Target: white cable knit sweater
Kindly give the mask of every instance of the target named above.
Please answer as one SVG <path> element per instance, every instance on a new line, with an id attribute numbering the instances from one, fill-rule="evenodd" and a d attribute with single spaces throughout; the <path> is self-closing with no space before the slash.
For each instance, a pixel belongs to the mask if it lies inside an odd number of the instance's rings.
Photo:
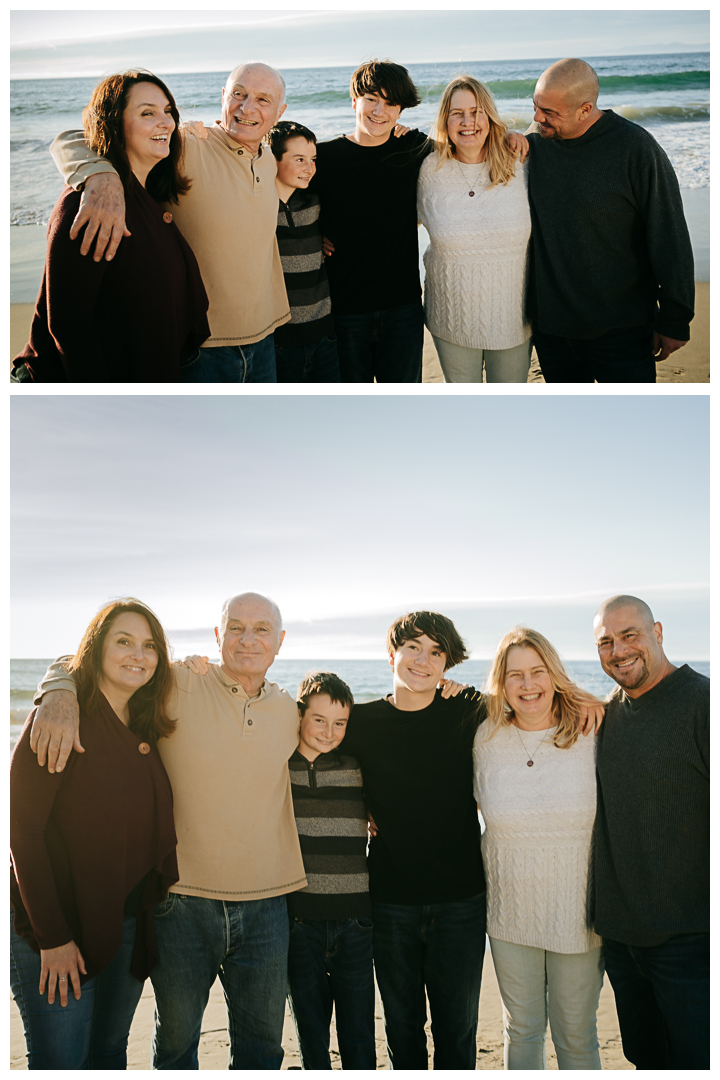
<path id="1" fill-rule="evenodd" d="M 555 728 L 547 729 L 547 739 L 536 751 L 541 733 L 519 732 L 535 764 L 527 767 L 528 755 L 514 726 L 503 725 L 495 736 L 486 742 L 482 724 L 474 743 L 475 793 L 486 827 L 482 840 L 482 853 L 487 885 L 487 932 L 490 937 L 560 953 L 583 953 L 601 944 L 588 919 L 592 881 L 593 833 L 596 808 L 595 736 L 580 736 L 571 749 L 559 750 L 551 743 Z"/>
<path id="2" fill-rule="evenodd" d="M 515 177 L 507 184 L 486 189 L 487 169 L 486 164 L 468 165 L 450 160 L 436 172 L 437 154 L 432 152 L 422 164 L 418 183 L 418 218 L 430 235 L 430 244 L 424 255 L 426 273 L 424 299 L 426 322 L 431 333 L 444 340 L 466 347 L 495 350 L 513 348 L 530 338 L 531 328 L 525 317 L 527 255 L 531 226 L 525 166 L 517 161 Z M 471 187 L 475 194 L 469 198 Z"/>

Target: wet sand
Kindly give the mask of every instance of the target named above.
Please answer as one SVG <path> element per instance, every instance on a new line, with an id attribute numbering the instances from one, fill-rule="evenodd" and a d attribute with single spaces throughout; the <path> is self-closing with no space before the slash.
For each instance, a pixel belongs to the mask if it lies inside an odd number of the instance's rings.
<path id="1" fill-rule="evenodd" d="M 477 1069 L 503 1069 L 503 1047 L 501 1003 L 490 952 L 485 957 L 479 1013 Z M 227 1053 L 226 1012 L 222 989 L 218 980 L 213 987 L 203 1021 L 200 1045 L 200 1069 L 227 1069 Z M 623 1056 L 612 990 L 606 977 L 601 995 L 598 1016 L 598 1035 L 603 1069 L 621 1070 L 634 1068 Z M 148 980 L 131 1029 L 127 1068 L 137 1070 L 150 1069 L 150 1043 L 152 1031 L 154 1002 L 151 984 Z M 11 1069 L 26 1069 L 25 1047 L 21 1021 L 15 1004 L 11 999 Z M 283 1042 L 285 1053 L 282 1069 L 300 1069 L 300 1060 L 292 1021 L 286 1008 Z M 376 990 L 376 1045 L 379 1070 L 389 1070 L 379 1000 Z M 331 1038 L 331 1056 L 334 1068 L 341 1069 L 333 1023 Z M 548 1069 L 558 1069 L 552 1042 L 548 1036 Z M 433 1048 L 429 1024 L 427 1029 L 429 1046 Z"/>

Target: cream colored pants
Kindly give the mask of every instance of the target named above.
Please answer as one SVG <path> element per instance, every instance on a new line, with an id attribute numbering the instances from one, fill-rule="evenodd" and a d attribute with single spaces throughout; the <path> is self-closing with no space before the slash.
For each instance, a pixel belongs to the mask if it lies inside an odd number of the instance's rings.
<path id="1" fill-rule="evenodd" d="M 526 383 L 531 361 L 532 337 L 517 347 L 501 350 L 473 349 L 448 342 L 432 335 L 437 350 L 445 382 L 483 382 L 483 365 L 484 363 L 487 383 Z"/>

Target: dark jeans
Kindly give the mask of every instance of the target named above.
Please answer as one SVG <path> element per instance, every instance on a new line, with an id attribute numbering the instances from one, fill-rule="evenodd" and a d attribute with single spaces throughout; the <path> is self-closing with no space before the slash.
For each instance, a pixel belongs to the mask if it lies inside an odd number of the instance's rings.
<path id="1" fill-rule="evenodd" d="M 340 382 L 340 373 L 337 349 L 337 338 L 334 334 L 322 338 L 308 345 L 289 347 L 275 345 L 275 352 L 278 383 L 317 383 Z"/>
<path id="2" fill-rule="evenodd" d="M 229 1069 L 280 1069 L 283 1060 L 282 1033 L 287 983 L 288 920 L 285 896 L 249 901 L 225 901 L 171 893 L 155 910 L 155 925 L 160 961 L 151 974 L 156 1000 L 156 1024 L 153 1039 L 153 1069 L 198 1069 L 198 1046 L 203 1015 L 214 980 L 219 976 L 224 990 L 228 1013 Z"/>
<path id="3" fill-rule="evenodd" d="M 708 1070 L 710 1066 L 709 1049 L 710 1039 L 709 934 L 679 934 L 656 946 L 639 947 L 604 939 L 606 970 L 614 991 L 625 1057 L 639 1069 Z"/>
<path id="4" fill-rule="evenodd" d="M 290 923 L 288 974 L 288 995 L 296 1029 L 303 1069 L 332 1069 L 329 1051 L 329 1034 L 334 1002 L 338 1043 L 343 1070 L 376 1070 L 374 1022 L 373 924 L 370 919 L 332 921 L 292 919 Z"/>
<path id="5" fill-rule="evenodd" d="M 426 1020 L 426 991 L 430 1006 L 434 1053 L 433 1069 L 474 1070 L 476 1066 L 476 1038 L 482 969 L 485 952 L 485 893 L 470 899 L 422 906 L 410 906 L 373 902 L 374 946 L 375 970 L 383 1005 L 388 1051 L 393 1069 L 428 1070 L 427 1044 L 424 1028 Z"/>
<path id="6" fill-rule="evenodd" d="M 652 352 L 653 328 L 651 324 L 610 331 L 596 338 L 584 340 L 551 335 L 533 329 L 533 339 L 543 376 L 547 383 L 656 383 L 656 362 Z"/>
<path id="7" fill-rule="evenodd" d="M 424 328 L 422 303 L 419 299 L 413 303 L 395 308 L 354 315 L 334 315 L 337 337 L 342 382 L 372 382 L 421 383 Z"/>
<path id="8" fill-rule="evenodd" d="M 180 381 L 184 383 L 200 383 L 223 382 L 243 383 L 250 382 L 276 382 L 274 339 L 272 333 L 256 343 L 245 345 L 203 347 L 199 351 L 199 356 L 181 368 Z"/>
<path id="9" fill-rule="evenodd" d="M 57 988 L 54 1005 L 49 1005 L 47 991 L 41 996 L 38 991 L 42 961 L 25 939 L 19 937 L 12 927 L 13 914 L 11 909 L 10 971 L 12 992 L 22 1017 L 27 1048 L 29 1070 L 125 1070 L 127 1066 L 127 1044 L 131 1024 L 144 985 L 130 973 L 136 923 L 134 917 L 125 918 L 123 924 L 124 933 L 122 946 L 109 966 L 100 974 L 82 983 L 80 1000 L 76 1000 L 69 981 L 67 1006 L 62 1008 Z"/>

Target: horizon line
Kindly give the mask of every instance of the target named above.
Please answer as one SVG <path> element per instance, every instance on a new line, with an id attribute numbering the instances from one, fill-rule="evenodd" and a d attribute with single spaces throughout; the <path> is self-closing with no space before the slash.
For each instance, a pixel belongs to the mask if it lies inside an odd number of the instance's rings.
<path id="1" fill-rule="evenodd" d="M 551 56 L 543 57 L 508 57 L 490 60 L 451 59 L 415 60 L 404 61 L 407 65 L 460 63 L 458 64 L 501 63 L 523 61 L 542 61 L 553 60 Z M 651 51 L 625 54 L 605 53 L 592 54 L 589 59 L 604 59 L 609 58 L 627 60 L 635 56 L 639 56 L 705 53 L 709 56 L 711 51 L 709 45 L 704 48 L 681 48 L 659 52 Z M 94 78 L 103 76 L 71 74 L 51 74 L 49 75 L 11 75 L 10 82 L 19 81 L 40 81 L 54 79 Z M 320 69 L 338 69 L 357 66 L 352 62 L 339 64 L 335 63 L 298 64 L 285 61 L 282 65 L 283 70 Z M 153 74 L 168 76 L 190 74 L 196 75 L 205 74 L 211 75 L 227 70 L 223 67 L 188 69 L 182 71 L 166 70 L 159 67 Z M 11 67 L 13 62 L 11 49 Z"/>

